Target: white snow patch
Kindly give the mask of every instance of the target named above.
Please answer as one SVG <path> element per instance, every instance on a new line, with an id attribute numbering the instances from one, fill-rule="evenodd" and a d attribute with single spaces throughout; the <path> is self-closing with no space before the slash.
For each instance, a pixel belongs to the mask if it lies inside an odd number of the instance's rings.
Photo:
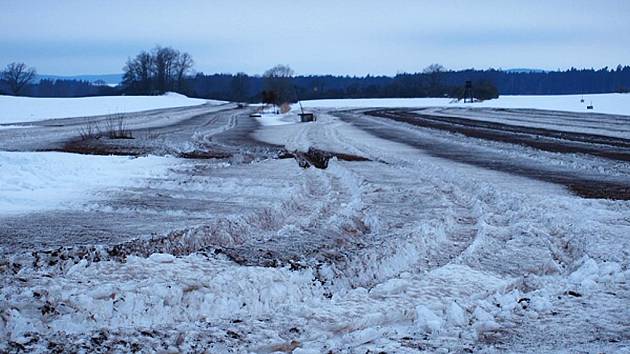
<path id="1" fill-rule="evenodd" d="M 97 196 L 96 191 L 108 189 L 135 186 L 146 178 L 162 175 L 176 162 L 174 158 L 157 157 L 153 156 L 136 158 L 121 156 L 99 156 L 49 152 L 0 152 L 0 210 L 0 214 L 18 214 L 40 210 L 63 209 Z"/>
<path id="2" fill-rule="evenodd" d="M 170 254 L 158 253 L 154 253 L 148 258 L 151 260 L 158 263 L 173 263 L 176 257 Z"/>
<path id="3" fill-rule="evenodd" d="M 0 125 L 0 130 L 17 129 L 25 128 L 29 128 L 34 127 L 31 125 Z"/>
<path id="4" fill-rule="evenodd" d="M 263 113 L 260 117 L 256 117 L 256 119 L 261 125 L 266 126 L 272 126 L 292 124 L 297 123 L 298 120 L 296 115 L 291 113 L 281 114 L 267 113 Z"/>
<path id="5" fill-rule="evenodd" d="M 51 119 L 92 116 L 168 108 L 200 105 L 208 103 L 215 104 L 221 104 L 225 102 L 190 98 L 180 94 L 170 92 L 160 96 L 111 96 L 76 98 L 41 98 L 6 96 L 0 95 L 0 124 L 23 122 L 30 122 Z"/>

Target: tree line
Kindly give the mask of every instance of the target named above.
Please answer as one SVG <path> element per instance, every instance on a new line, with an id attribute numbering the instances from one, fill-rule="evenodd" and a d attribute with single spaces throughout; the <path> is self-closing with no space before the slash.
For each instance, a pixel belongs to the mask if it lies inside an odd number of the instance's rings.
<path id="1" fill-rule="evenodd" d="M 512 72 L 495 69 L 479 70 L 472 69 L 455 71 L 429 67 L 417 73 L 400 73 L 394 76 L 379 76 L 369 75 L 360 77 L 354 76 L 313 75 L 297 75 L 290 78 L 293 94 L 300 99 L 377 98 L 446 97 L 461 98 L 466 81 L 471 81 L 473 95 L 480 99 L 492 98 L 499 94 L 506 95 L 552 95 L 567 94 L 620 93 L 630 92 L 630 66 L 619 66 L 613 69 L 608 68 L 594 69 L 571 69 L 563 71 L 539 72 Z M 241 73 L 235 75 L 225 74 L 217 74 L 205 75 L 200 73 L 188 80 L 189 94 L 198 97 L 240 101 L 261 102 L 263 93 L 267 87 L 265 74 L 252 76 Z"/>
<path id="2" fill-rule="evenodd" d="M 490 99 L 502 94 L 512 95 L 533 94 L 576 94 L 626 92 L 630 91 L 630 66 L 618 66 L 613 69 L 607 67 L 599 69 L 571 69 L 563 71 L 525 71 L 515 72 L 492 69 L 482 70 L 448 70 L 438 64 L 431 65 L 416 73 L 400 73 L 394 76 L 367 76 L 298 75 L 287 65 L 277 65 L 261 75 L 235 74 L 213 74 L 193 73 L 194 62 L 190 54 L 168 47 L 158 46 L 128 59 L 123 68 L 123 82 L 115 87 L 74 80 L 41 80 L 35 83 L 36 70 L 22 63 L 10 63 L 0 74 L 0 93 L 46 97 L 73 97 L 103 95 L 153 95 L 174 91 L 193 97 L 218 99 L 245 102 L 264 102 L 277 104 L 303 99 L 426 97 L 445 97 L 462 98 L 466 81 L 472 82 L 472 94 L 479 99 Z"/>

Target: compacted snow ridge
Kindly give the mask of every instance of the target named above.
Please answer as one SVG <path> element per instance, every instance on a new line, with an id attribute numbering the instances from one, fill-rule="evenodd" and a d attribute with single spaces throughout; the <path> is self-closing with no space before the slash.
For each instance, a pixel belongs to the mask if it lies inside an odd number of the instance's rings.
<path id="1" fill-rule="evenodd" d="M 164 119 L 160 139 L 180 148 L 190 144 L 195 152 L 220 148 L 230 157 L 188 158 L 149 155 L 140 157 L 79 155 L 57 152 L 0 152 L 0 340 L 0 351 L 269 353 L 566 352 L 625 352 L 630 345 L 630 201 L 579 198 L 565 186 L 534 179 L 517 172 L 503 172 L 435 155 L 404 141 L 412 139 L 520 164 L 551 173 L 622 181 L 630 176 L 629 163 L 586 154 L 553 153 L 513 144 L 491 141 L 371 117 L 344 101 L 311 102 L 304 104 L 317 113 L 317 122 L 297 123 L 295 110 L 280 116 L 249 117 L 254 108 L 200 112 L 200 107 L 185 109 L 176 125 Z M 280 148 L 289 151 L 319 150 L 363 158 L 357 161 L 331 158 L 326 169 L 302 168 L 294 158 L 280 158 Z M 449 113 L 451 107 L 431 108 L 433 114 L 456 114 L 481 120 L 530 119 L 509 108 L 505 116 L 467 107 Z M 539 113 L 546 128 L 581 114 Z M 398 133 L 398 140 L 375 136 L 365 125 Z M 610 125 L 592 129 L 611 132 L 614 118 L 608 117 Z M 17 145 L 21 128 L 11 130 Z M 128 148 L 140 140 L 124 142 Z M 387 107 L 404 106 L 399 101 Z"/>

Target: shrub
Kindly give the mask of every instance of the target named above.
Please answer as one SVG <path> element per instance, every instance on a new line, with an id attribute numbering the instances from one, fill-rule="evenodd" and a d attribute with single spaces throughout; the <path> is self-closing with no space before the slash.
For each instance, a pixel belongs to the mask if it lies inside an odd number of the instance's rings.
<path id="1" fill-rule="evenodd" d="M 99 128 L 97 123 L 94 121 L 90 119 L 88 119 L 79 129 L 79 133 L 82 140 L 99 139 L 102 135 Z"/>
<path id="2" fill-rule="evenodd" d="M 134 139 L 131 131 L 127 129 L 125 118 L 123 114 L 117 114 L 111 116 L 105 121 L 106 127 L 106 132 L 107 136 L 111 139 Z"/>

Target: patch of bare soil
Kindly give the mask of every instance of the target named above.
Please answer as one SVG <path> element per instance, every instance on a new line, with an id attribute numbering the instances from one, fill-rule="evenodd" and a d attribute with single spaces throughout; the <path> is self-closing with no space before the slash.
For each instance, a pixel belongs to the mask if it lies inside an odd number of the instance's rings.
<path id="1" fill-rule="evenodd" d="M 300 167 L 307 168 L 311 166 L 321 169 L 326 169 L 331 158 L 335 158 L 344 161 L 371 161 L 370 159 L 360 156 L 350 154 L 330 152 L 310 147 L 307 152 L 291 151 L 283 151 L 279 156 L 279 158 L 295 158 Z"/>
<path id="2" fill-rule="evenodd" d="M 100 139 L 90 139 L 84 140 L 80 139 L 76 139 L 66 142 L 61 149 L 52 149 L 52 151 L 56 151 L 90 155 L 104 155 L 137 156 L 147 155 L 152 152 L 149 149 L 131 145 L 132 144 L 109 144 L 105 143 Z"/>

